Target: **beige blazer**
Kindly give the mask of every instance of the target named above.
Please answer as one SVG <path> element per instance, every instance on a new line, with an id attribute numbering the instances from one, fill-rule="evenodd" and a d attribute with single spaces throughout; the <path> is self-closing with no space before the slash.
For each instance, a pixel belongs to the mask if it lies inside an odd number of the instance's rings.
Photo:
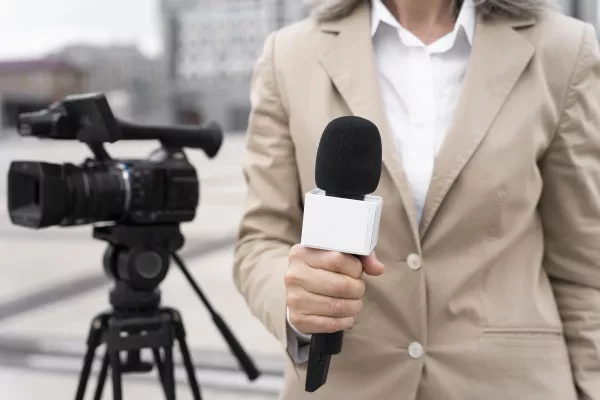
<path id="1" fill-rule="evenodd" d="M 444 144 L 437 158 L 422 222 L 418 225 L 408 186 L 382 104 L 369 31 L 370 9 L 367 3 L 342 20 L 320 24 L 310 19 L 270 35 L 254 74 L 245 171 L 249 190 L 236 253 L 235 281 L 254 315 L 281 341 L 283 349 L 287 347 L 284 276 L 289 248 L 301 239 L 303 193 L 314 188 L 314 163 L 320 136 L 326 124 L 335 117 L 352 114 L 368 118 L 377 124 L 382 134 L 384 171 L 377 193 L 385 199 L 377 253 L 388 269 L 381 277 L 367 277 L 365 306 L 354 327 L 345 333 L 343 353 L 333 358 L 328 383 L 312 395 L 304 392 L 306 366 L 287 361 L 283 399 L 422 400 L 600 400 L 600 54 L 592 27 L 548 10 L 538 20 L 487 22 L 479 18 L 463 93 Z M 425 356 L 413 359 L 407 350 L 411 342 L 422 343 Z M 411 254 L 421 258 L 421 268 L 409 268 L 407 260 Z"/>

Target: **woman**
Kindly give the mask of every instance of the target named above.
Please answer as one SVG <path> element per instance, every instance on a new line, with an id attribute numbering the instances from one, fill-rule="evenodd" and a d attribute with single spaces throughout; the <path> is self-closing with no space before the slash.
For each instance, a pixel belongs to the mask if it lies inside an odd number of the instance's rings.
<path id="1" fill-rule="evenodd" d="M 236 253 L 235 282 L 254 313 L 287 350 L 284 399 L 517 400 L 600 400 L 600 56 L 593 28 L 549 9 L 539 0 L 372 0 L 332 0 L 316 2 L 314 17 L 270 35 L 254 74 L 245 173 L 250 188 Z M 302 219 L 302 194 L 314 188 L 314 162 L 321 131 L 330 120 L 343 115 L 357 115 L 372 120 L 382 132 L 384 169 L 377 193 L 385 199 L 376 257 L 357 258 L 299 247 Z M 310 334 L 346 330 L 343 352 L 333 358 L 327 384 L 312 395 L 304 392 L 307 344 Z"/>

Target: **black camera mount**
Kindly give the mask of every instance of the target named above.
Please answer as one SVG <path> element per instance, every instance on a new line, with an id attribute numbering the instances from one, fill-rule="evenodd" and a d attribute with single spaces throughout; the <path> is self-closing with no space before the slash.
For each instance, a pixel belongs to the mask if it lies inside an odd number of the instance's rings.
<path id="1" fill-rule="evenodd" d="M 104 344 L 105 350 L 94 399 L 101 400 L 110 365 L 112 375 L 113 400 L 122 400 L 122 374 L 150 372 L 155 366 L 167 400 L 175 400 L 175 386 L 173 356 L 174 343 L 178 343 L 194 400 L 201 400 L 200 387 L 195 376 L 193 363 L 186 340 L 186 333 L 180 312 L 171 308 L 161 307 L 161 295 L 158 287 L 167 274 L 171 257 L 174 259 L 211 314 L 215 323 L 250 381 L 256 379 L 259 373 L 253 362 L 241 346 L 223 320 L 212 307 L 176 253 L 183 245 L 184 239 L 177 224 L 151 226 L 137 226 L 113 225 L 94 228 L 94 237 L 109 243 L 104 259 L 104 270 L 116 280 L 110 295 L 111 311 L 98 314 L 92 321 L 87 340 L 87 345 L 75 400 L 83 400 L 97 348 Z M 141 360 L 141 352 L 148 348 L 153 354 L 153 363 Z"/>

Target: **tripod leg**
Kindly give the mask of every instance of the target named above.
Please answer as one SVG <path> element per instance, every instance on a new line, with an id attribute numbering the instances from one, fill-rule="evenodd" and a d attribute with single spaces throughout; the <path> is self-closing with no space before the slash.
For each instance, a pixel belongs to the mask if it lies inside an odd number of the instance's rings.
<path id="1" fill-rule="evenodd" d="M 104 356 L 100 373 L 98 378 L 94 400 L 101 400 L 105 383 L 106 381 L 108 371 L 109 361 L 109 354 L 107 349 Z"/>
<path id="2" fill-rule="evenodd" d="M 164 377 L 164 384 L 167 400 L 176 400 L 175 383 L 174 373 L 173 354 L 173 349 L 172 345 L 168 345 L 164 347 L 164 371 L 163 369 Z"/>
<path id="3" fill-rule="evenodd" d="M 122 400 L 122 386 L 121 365 L 120 354 L 117 350 L 109 353 L 110 360 L 112 372 L 113 394 L 113 400 Z"/>
<path id="4" fill-rule="evenodd" d="M 193 364 L 187 344 L 185 338 L 182 338 L 179 342 L 181 352 L 184 364 L 188 377 L 189 382 L 192 392 L 194 400 L 202 400 L 202 398 L 199 385 L 196 378 L 195 371 Z"/>
<path id="5" fill-rule="evenodd" d="M 95 355 L 95 349 L 91 347 L 88 347 L 84 360 L 83 366 L 80 375 L 78 387 L 75 399 L 78 400 L 83 400 L 85 393 L 87 384 L 91 370 L 92 363 Z"/>
<path id="6" fill-rule="evenodd" d="M 89 377 L 96 350 L 100 343 L 102 331 L 104 327 L 106 317 L 102 315 L 95 318 L 92 322 L 88 336 L 87 343 L 87 349 L 79 379 L 78 387 L 75 399 L 80 400 L 84 399 L 86 389 Z"/>
<path id="7" fill-rule="evenodd" d="M 160 352 L 158 348 L 152 348 L 152 353 L 153 351 L 156 367 L 158 371 L 161 384 L 162 387 L 166 397 L 168 398 L 169 394 L 167 391 L 167 388 L 165 383 L 164 368 L 164 364 L 163 364 Z"/>
<path id="8" fill-rule="evenodd" d="M 175 325 L 175 333 L 176 339 L 179 343 L 179 345 L 182 355 L 184 366 L 188 375 L 188 379 L 192 392 L 194 400 L 202 400 L 202 398 L 199 385 L 196 378 L 195 371 L 189 349 L 187 344 L 184 326 L 178 312 L 173 312 L 172 314 Z"/>

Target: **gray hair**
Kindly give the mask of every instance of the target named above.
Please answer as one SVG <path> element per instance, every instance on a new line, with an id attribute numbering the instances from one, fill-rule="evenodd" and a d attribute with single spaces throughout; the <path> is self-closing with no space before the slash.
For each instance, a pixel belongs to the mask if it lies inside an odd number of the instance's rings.
<path id="1" fill-rule="evenodd" d="M 474 0 L 478 11 L 484 18 L 492 18 L 501 16 L 513 19 L 526 19 L 535 17 L 540 13 L 543 8 L 550 6 L 550 0 Z M 368 0 L 306 0 L 306 3 L 312 8 L 313 14 L 318 20 L 325 21 L 335 20 L 347 16 L 361 3 Z M 464 0 L 452 0 L 454 9 L 459 9 Z"/>

